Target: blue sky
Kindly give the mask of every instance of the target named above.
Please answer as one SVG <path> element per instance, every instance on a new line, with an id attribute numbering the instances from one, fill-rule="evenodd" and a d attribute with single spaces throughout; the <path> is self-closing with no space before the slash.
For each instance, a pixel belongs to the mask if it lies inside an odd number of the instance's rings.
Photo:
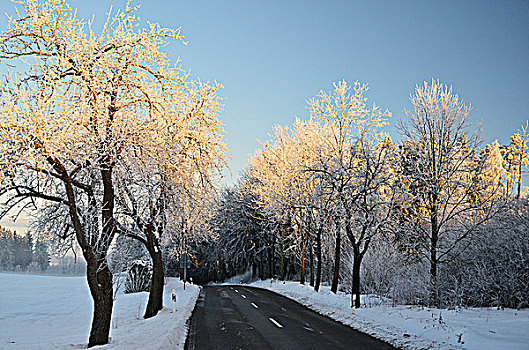
<path id="1" fill-rule="evenodd" d="M 169 27 L 180 27 L 189 42 L 187 46 L 175 43 L 166 48 L 176 57 L 181 57 L 184 67 L 191 68 L 193 76 L 206 80 L 216 80 L 226 86 L 221 94 L 224 99 L 225 109 L 221 117 L 225 124 L 227 144 L 232 154 L 230 163 L 232 178 L 229 174 L 226 183 L 233 183 L 247 163 L 248 156 L 259 147 L 258 139 L 265 140 L 275 124 L 291 124 L 296 116 L 306 119 L 305 101 L 322 89 L 329 90 L 333 81 L 344 79 L 370 84 L 369 100 L 393 112 L 392 126 L 403 116 L 404 108 L 409 108 L 409 96 L 416 84 L 435 78 L 453 86 L 456 93 L 473 106 L 473 121 L 482 123 L 484 140 L 490 142 L 497 138 L 502 143 L 529 118 L 529 3 L 525 1 L 286 1 L 177 1 L 150 0 L 131 2 L 140 5 L 139 17 Z M 112 3 L 117 9 L 124 1 L 96 0 L 70 0 L 71 6 L 79 9 L 79 16 L 89 18 L 94 14 L 101 22 Z M 11 11 L 13 5 L 4 0 L 0 6 L 1 12 Z M 388 130 L 397 139 L 394 126 Z M 1 19 L 0 25 L 5 28 L 5 19 Z"/>

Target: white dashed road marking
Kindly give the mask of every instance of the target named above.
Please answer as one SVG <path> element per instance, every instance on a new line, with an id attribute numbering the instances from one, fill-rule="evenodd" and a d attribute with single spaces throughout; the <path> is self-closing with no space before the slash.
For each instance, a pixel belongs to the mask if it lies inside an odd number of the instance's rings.
<path id="1" fill-rule="evenodd" d="M 254 308 L 258 309 L 258 306 L 256 304 L 252 303 L 251 304 Z"/>
<path id="2" fill-rule="evenodd" d="M 238 290 L 235 289 L 235 292 L 238 293 Z"/>
<path id="3" fill-rule="evenodd" d="M 277 322 L 277 321 L 272 318 L 269 318 L 269 320 L 273 323 L 279 328 L 283 328 L 283 326 Z"/>
<path id="4" fill-rule="evenodd" d="M 242 298 L 246 299 L 246 296 L 241 294 Z"/>

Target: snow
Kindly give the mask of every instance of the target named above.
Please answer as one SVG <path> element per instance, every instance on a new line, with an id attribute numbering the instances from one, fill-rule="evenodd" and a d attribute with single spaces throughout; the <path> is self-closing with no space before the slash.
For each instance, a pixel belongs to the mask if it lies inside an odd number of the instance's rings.
<path id="1" fill-rule="evenodd" d="M 314 291 L 312 287 L 295 282 L 285 282 L 265 280 L 251 283 L 250 285 L 270 290 L 290 298 L 320 313 L 401 348 L 408 349 L 456 349 L 460 348 L 485 350 L 492 349 L 529 349 L 529 310 L 522 310 L 487 308 L 463 308 L 451 310 L 402 305 L 392 306 L 390 300 L 362 294 L 361 303 L 367 307 L 358 308 L 353 316 L 350 306 L 350 295 L 342 292 L 335 294 L 326 286 L 320 287 L 319 293 Z"/>
<path id="2" fill-rule="evenodd" d="M 0 273 L 0 349 L 77 349 L 86 348 L 91 321 L 92 303 L 85 277 L 65 277 L 6 274 Z M 169 278 L 165 287 L 164 300 L 164 309 L 154 318 L 145 321 L 142 317 L 149 293 L 124 294 L 120 291 L 114 305 L 111 334 L 111 343 L 93 349 L 183 349 L 187 332 L 186 322 L 190 317 L 199 293 L 199 287 L 186 283 L 186 291 L 183 290 L 183 283 L 176 279 Z M 171 289 L 176 289 L 177 313 L 172 313 Z"/>

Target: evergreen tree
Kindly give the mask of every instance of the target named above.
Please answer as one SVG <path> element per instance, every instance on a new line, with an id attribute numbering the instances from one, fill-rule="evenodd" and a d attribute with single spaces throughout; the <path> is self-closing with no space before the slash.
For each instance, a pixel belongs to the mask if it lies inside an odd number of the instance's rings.
<path id="1" fill-rule="evenodd" d="M 0 227 L 0 269 L 6 270 L 10 270 L 13 266 L 13 260 L 14 256 L 13 247 L 14 244 L 13 239 L 13 234 L 10 230 Z"/>
<path id="2" fill-rule="evenodd" d="M 34 246 L 33 257 L 33 261 L 37 263 L 39 267 L 42 271 L 46 270 L 49 267 L 50 257 L 48 250 L 48 247 L 45 241 L 41 238 L 37 238 Z"/>

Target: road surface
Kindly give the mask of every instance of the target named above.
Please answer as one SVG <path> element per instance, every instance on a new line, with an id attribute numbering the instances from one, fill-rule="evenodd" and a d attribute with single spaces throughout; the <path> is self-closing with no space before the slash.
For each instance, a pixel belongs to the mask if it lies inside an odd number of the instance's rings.
<path id="1" fill-rule="evenodd" d="M 349 349 L 395 349 L 391 345 L 320 315 L 289 299 L 269 291 L 242 286 L 205 286 L 201 292 L 191 319 L 189 332 L 186 342 L 185 348 L 189 350 L 218 349 L 249 349 L 253 350 L 264 349 Z"/>

